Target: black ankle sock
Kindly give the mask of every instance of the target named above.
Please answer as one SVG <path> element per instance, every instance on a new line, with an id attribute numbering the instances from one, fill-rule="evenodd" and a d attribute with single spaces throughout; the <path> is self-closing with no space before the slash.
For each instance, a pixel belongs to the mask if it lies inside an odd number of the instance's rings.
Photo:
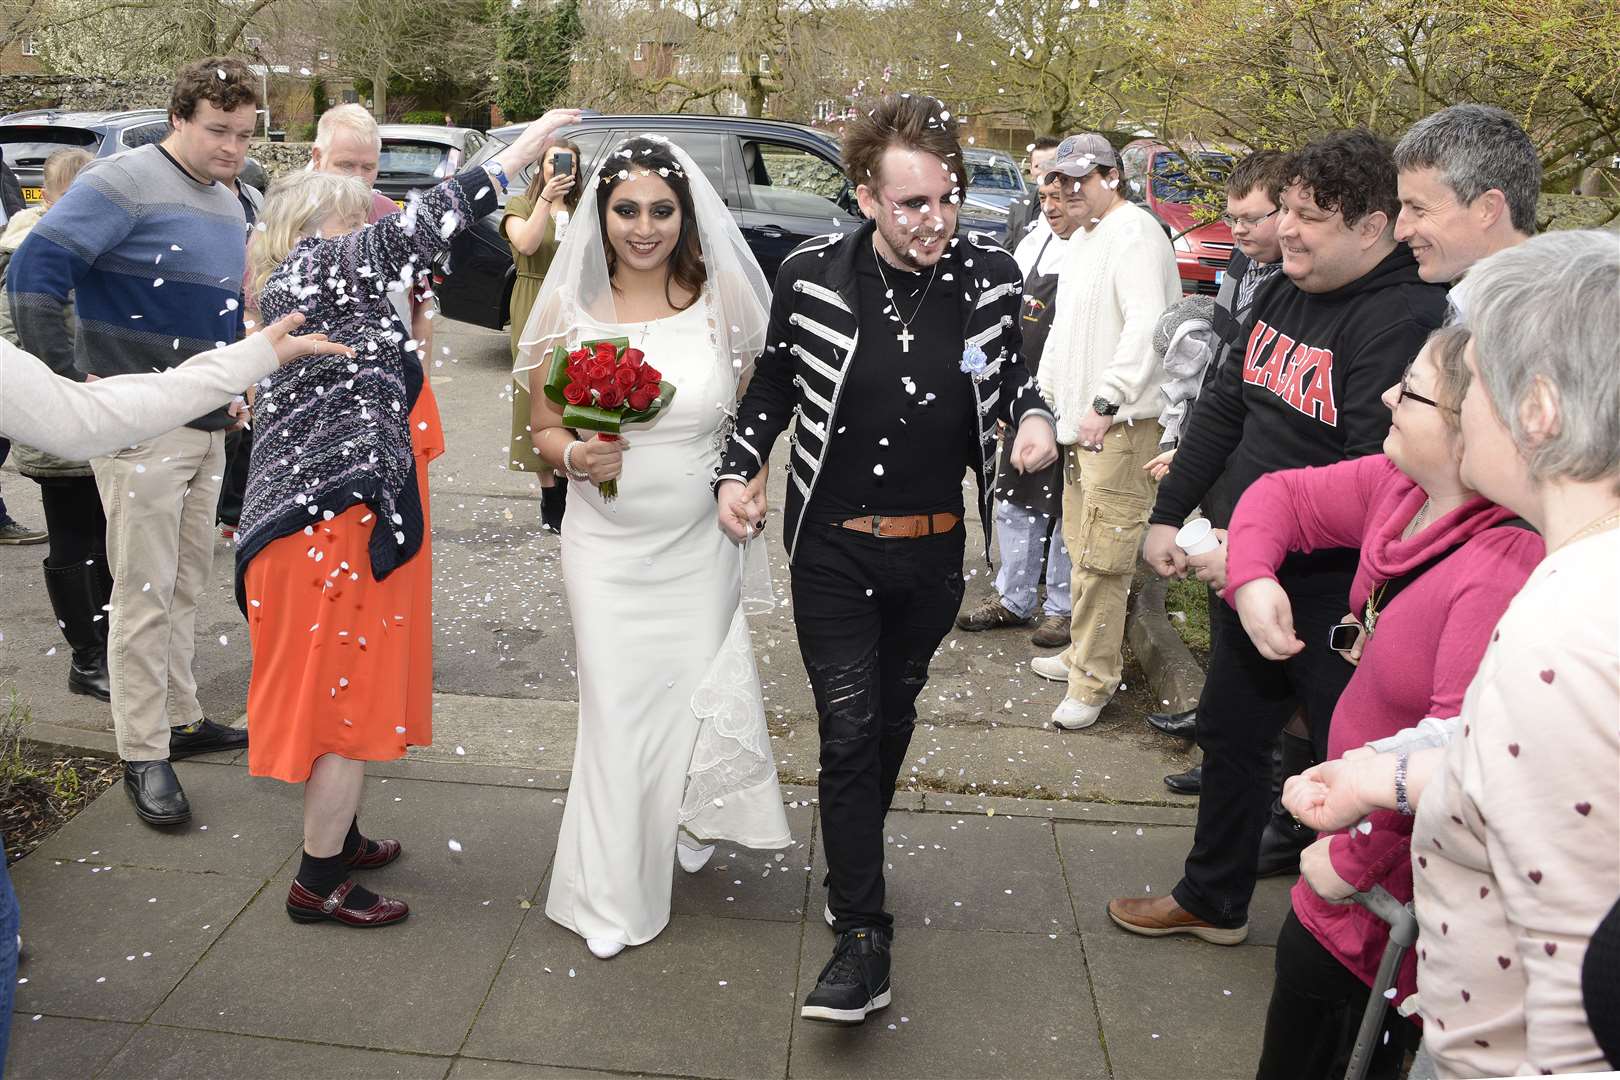
<path id="1" fill-rule="evenodd" d="M 342 846 L 341 855 L 346 859 L 353 859 L 358 853 L 371 854 L 378 848 L 376 842 L 365 837 L 358 831 L 357 818 L 352 821 Z"/>
<path id="2" fill-rule="evenodd" d="M 300 868 L 296 877 L 299 884 L 312 893 L 323 898 L 329 895 L 348 879 L 348 869 L 341 854 L 323 858 L 312 857 L 306 850 L 302 855 Z M 356 884 L 344 900 L 343 907 L 356 911 L 362 911 L 374 905 L 378 899 L 376 895 Z"/>

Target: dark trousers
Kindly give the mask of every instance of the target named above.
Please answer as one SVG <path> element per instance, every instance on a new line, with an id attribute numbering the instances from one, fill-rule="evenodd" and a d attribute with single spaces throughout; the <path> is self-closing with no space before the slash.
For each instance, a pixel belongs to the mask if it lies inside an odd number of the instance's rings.
<path id="1" fill-rule="evenodd" d="M 239 523 L 249 471 L 252 446 L 252 430 L 244 429 L 227 433 L 225 440 L 226 462 L 215 516 L 219 523 L 234 527 Z"/>
<path id="2" fill-rule="evenodd" d="M 1327 951 L 1290 911 L 1280 932 L 1275 953 L 1275 979 L 1256 1080 L 1340 1080 L 1346 1072 L 1362 1018 L 1372 990 Z M 1376 1041 L 1368 1075 L 1369 1080 L 1397 1080 L 1408 1049 L 1416 1046 L 1418 1033 L 1416 1027 L 1390 1006 Z"/>
<path id="3" fill-rule="evenodd" d="M 11 446 L 11 440 L 4 438 L 0 438 L 0 466 L 3 466 L 8 457 Z M 11 520 L 6 508 L 3 496 L 0 496 L 0 525 L 4 525 Z"/>
<path id="4" fill-rule="evenodd" d="M 1173 896 L 1183 909 L 1217 926 L 1227 928 L 1244 925 L 1254 888 L 1256 860 L 1272 800 L 1272 751 L 1279 734 L 1298 706 L 1303 706 L 1318 760 L 1325 758 L 1327 735 L 1334 707 L 1355 669 L 1328 645 L 1330 629 L 1348 612 L 1348 577 L 1322 574 L 1302 582 L 1284 582 L 1292 603 L 1295 633 L 1305 648 L 1282 663 L 1264 659 L 1254 647 L 1234 611 L 1223 601 L 1211 607 L 1212 646 L 1208 670 L 1198 706 L 1197 742 L 1203 752 L 1203 778 L 1193 846 Z"/>
<path id="5" fill-rule="evenodd" d="M 917 699 L 926 683 L 931 656 L 952 626 L 963 597 L 964 530 L 960 524 L 951 533 L 914 539 L 883 539 L 830 525 L 806 524 L 799 539 L 792 567 L 792 598 L 799 645 L 818 709 L 821 745 L 819 788 L 820 821 L 829 870 L 829 903 L 839 931 L 860 927 L 893 927 L 885 903 L 883 827 L 914 728 Z"/>
<path id="6" fill-rule="evenodd" d="M 97 557 L 105 558 L 107 527 L 102 504 L 94 477 L 37 478 L 49 541 L 48 566 L 58 568 L 87 562 Z"/>

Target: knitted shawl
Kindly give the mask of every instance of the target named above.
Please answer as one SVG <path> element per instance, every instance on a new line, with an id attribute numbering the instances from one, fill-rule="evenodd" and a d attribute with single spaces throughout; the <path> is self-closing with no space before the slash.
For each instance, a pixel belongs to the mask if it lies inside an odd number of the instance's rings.
<path id="1" fill-rule="evenodd" d="M 354 358 L 322 355 L 284 366 L 261 383 L 255 409 L 256 428 L 238 536 L 236 586 L 238 604 L 246 611 L 244 580 L 248 563 L 273 540 L 300 532 L 311 535 L 315 526 L 362 502 L 372 512 L 361 519 L 371 526 L 369 549 L 372 576 L 379 581 L 416 554 L 423 539 L 423 517 L 408 419 L 424 378 L 417 348 L 388 298 L 389 289 L 414 285 L 462 228 L 495 208 L 496 201 L 483 170 L 474 169 L 445 181 L 397 213 L 339 238 L 304 237 L 268 279 L 258 301 L 266 324 L 296 310 L 307 316 L 302 333 L 321 333 L 356 350 Z"/>

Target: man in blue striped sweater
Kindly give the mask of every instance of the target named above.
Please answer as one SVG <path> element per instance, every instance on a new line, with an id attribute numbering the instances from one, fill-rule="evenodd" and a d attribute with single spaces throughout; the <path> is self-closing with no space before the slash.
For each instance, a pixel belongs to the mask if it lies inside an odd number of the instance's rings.
<path id="1" fill-rule="evenodd" d="M 39 223 L 14 256 L 6 279 L 23 348 L 45 359 L 55 369 L 104 377 L 174 367 L 194 354 L 236 340 L 242 328 L 240 293 L 245 261 L 245 214 L 229 183 L 243 167 L 258 105 L 254 76 L 239 61 L 211 58 L 188 65 L 177 73 L 169 110 L 172 132 L 165 140 L 93 162 Z M 237 421 L 223 408 L 192 421 L 188 426 L 92 462 L 108 523 L 107 556 L 113 578 L 107 650 L 114 724 L 127 790 L 141 819 L 158 826 L 188 821 L 190 805 L 169 763 L 172 757 L 245 747 L 248 734 L 204 719 L 193 672 L 196 609 L 212 571 L 215 507 L 224 466 L 224 435 Z M 62 313 L 68 302 L 76 305 L 77 331 L 70 337 Z"/>

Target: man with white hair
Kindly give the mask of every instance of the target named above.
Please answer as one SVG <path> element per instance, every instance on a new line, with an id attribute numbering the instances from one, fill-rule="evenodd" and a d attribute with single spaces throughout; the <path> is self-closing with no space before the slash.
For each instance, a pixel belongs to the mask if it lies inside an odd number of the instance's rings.
<path id="1" fill-rule="evenodd" d="M 395 201 L 373 188 L 379 172 L 382 142 L 378 125 L 370 113 L 359 104 L 347 103 L 328 109 L 318 120 L 316 139 L 312 148 L 310 168 L 314 171 L 357 178 L 372 188 L 372 207 L 368 217 L 368 224 L 401 210 Z M 398 293 L 395 298 L 402 320 L 409 323 L 419 356 L 425 359 L 431 355 L 433 303 L 425 286 L 407 298 Z M 409 303 L 408 319 L 404 306 Z"/>

